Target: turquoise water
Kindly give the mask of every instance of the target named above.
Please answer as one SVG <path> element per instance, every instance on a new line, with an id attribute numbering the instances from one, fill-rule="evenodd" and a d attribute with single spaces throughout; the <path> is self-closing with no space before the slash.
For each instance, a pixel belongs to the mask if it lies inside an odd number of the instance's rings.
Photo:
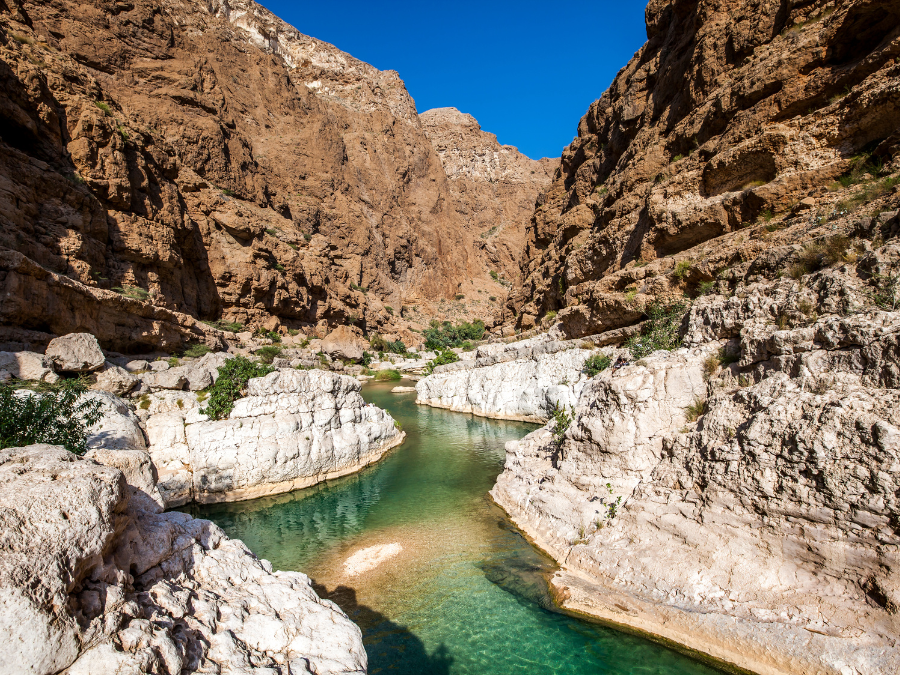
<path id="1" fill-rule="evenodd" d="M 415 405 L 414 394 L 390 394 L 395 383 L 373 383 L 362 388 L 366 399 L 384 408 L 400 421 L 408 435 L 405 443 L 375 465 L 355 475 L 282 496 L 230 504 L 191 507 L 193 515 L 211 519 L 279 569 L 304 571 L 314 580 L 318 591 L 338 603 L 363 630 L 370 673 L 458 675 L 502 675 L 506 674 L 713 675 L 716 670 L 648 640 L 553 612 L 545 580 L 555 566 L 523 539 L 486 495 L 503 466 L 505 441 L 525 436 L 535 425 L 492 420 Z M 399 545 L 403 550 L 368 571 L 352 576 L 342 564 L 359 549 L 386 544 Z"/>

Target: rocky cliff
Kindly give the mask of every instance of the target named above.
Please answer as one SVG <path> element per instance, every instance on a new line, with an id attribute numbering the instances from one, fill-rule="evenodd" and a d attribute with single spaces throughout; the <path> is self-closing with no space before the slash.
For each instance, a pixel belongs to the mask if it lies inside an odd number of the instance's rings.
<path id="1" fill-rule="evenodd" d="M 562 566 L 552 582 L 559 603 L 572 609 L 665 637 L 759 674 L 824 673 L 830 675 L 892 674 L 900 668 L 900 217 L 896 211 L 884 215 L 870 239 L 860 238 L 854 250 L 815 272 L 765 279 L 762 260 L 729 290 L 697 299 L 679 328 L 683 347 L 674 351 L 659 350 L 619 367 L 605 370 L 584 385 L 568 429 L 552 424 L 507 445 L 507 464 L 491 493 L 513 520 Z M 778 247 L 765 260 L 777 270 L 794 256 L 794 247 Z M 847 247 L 842 236 L 818 243 Z M 868 217 L 859 222 L 860 230 L 872 232 Z"/>
<path id="2" fill-rule="evenodd" d="M 538 194 L 549 185 L 558 163 L 558 159 L 531 160 L 514 147 L 499 144 L 495 135 L 482 130 L 475 118 L 451 107 L 427 110 L 419 116 L 426 134 L 436 150 L 448 178 L 456 212 L 473 235 L 476 249 L 486 265 L 502 279 L 511 283 L 518 280 L 520 255 L 524 245 L 526 224 L 530 221 Z M 506 295 L 498 285 L 490 289 L 499 295 Z"/>
<path id="3" fill-rule="evenodd" d="M 651 0 L 646 9 L 647 41 L 580 121 L 577 139 L 564 151 L 554 183 L 540 196 L 521 259 L 523 281 L 511 296 L 507 317 L 523 330 L 536 325 L 550 312 L 557 312 L 568 335 L 582 335 L 636 323 L 642 315 L 634 293 L 663 297 L 690 294 L 724 270 L 750 260 L 779 238 L 773 219 L 803 214 L 804 228 L 796 228 L 783 243 L 813 238 L 814 228 L 891 190 L 883 177 L 897 168 L 900 65 L 900 5 L 887 0 L 874 1 L 782 3 L 775 0 Z"/>
<path id="4" fill-rule="evenodd" d="M 462 280 L 489 279 L 487 265 L 479 261 L 469 223 L 460 216 L 455 194 L 405 87 L 396 72 L 378 70 L 325 43 L 303 35 L 252 1 L 139 0 L 128 3 L 11 0 L 0 4 L 0 181 L 0 289 L 16 302 L 2 303 L 0 323 L 50 335 L 84 329 L 99 336 L 105 345 L 139 350 L 190 340 L 215 341 L 192 318 L 294 328 L 352 322 L 367 328 L 390 329 L 404 304 L 451 298 Z"/>

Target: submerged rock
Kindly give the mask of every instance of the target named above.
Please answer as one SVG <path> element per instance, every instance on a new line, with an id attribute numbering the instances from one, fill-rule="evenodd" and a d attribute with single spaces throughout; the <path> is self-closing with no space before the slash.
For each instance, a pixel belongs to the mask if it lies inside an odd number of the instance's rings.
<path id="1" fill-rule="evenodd" d="M 210 420 L 200 412 L 195 396 L 178 398 L 174 403 L 150 402 L 150 407 L 161 412 L 149 416 L 146 425 L 150 443 L 149 451 L 160 471 L 160 488 L 168 505 L 178 505 L 193 500 L 201 502 L 234 501 L 289 491 L 354 472 L 379 459 L 389 449 L 401 443 L 405 435 L 386 411 L 365 403 L 360 394 L 360 383 L 353 378 L 322 371 L 302 371 L 285 369 L 249 381 L 247 397 L 237 400 L 228 419 Z"/>
<path id="2" fill-rule="evenodd" d="M 242 672 L 293 673 L 366 673 L 367 660 L 359 630 L 334 603 L 318 598 L 305 574 L 273 571 L 268 561 L 257 559 L 240 541 L 229 539 L 215 524 L 180 513 L 162 513 L 155 491 L 152 464 L 144 451 L 95 451 L 94 460 L 78 458 L 58 446 L 37 445 L 0 451 L 0 514 L 4 531 L 0 547 L 0 647 L 4 656 L 0 672 L 50 674 Z"/>

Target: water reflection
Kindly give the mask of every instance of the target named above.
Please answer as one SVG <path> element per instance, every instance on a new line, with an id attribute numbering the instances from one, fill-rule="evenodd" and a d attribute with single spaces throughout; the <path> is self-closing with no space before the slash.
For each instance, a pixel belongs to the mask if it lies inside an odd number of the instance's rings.
<path id="1" fill-rule="evenodd" d="M 505 441 L 525 436 L 535 425 L 487 419 L 414 405 L 414 395 L 391 395 L 392 384 L 366 386 L 364 396 L 398 418 L 408 435 L 406 442 L 376 464 L 355 475 L 287 495 L 239 503 L 192 508 L 194 515 L 210 518 L 280 569 L 302 570 L 314 579 L 321 594 L 336 601 L 363 630 L 371 673 L 464 675 L 562 674 L 569 675 L 710 675 L 716 671 L 649 641 L 554 612 L 546 582 L 554 563 L 528 544 L 486 495 L 503 465 Z M 342 563 L 362 549 L 387 544 L 400 545 L 401 551 L 369 571 L 350 577 Z"/>

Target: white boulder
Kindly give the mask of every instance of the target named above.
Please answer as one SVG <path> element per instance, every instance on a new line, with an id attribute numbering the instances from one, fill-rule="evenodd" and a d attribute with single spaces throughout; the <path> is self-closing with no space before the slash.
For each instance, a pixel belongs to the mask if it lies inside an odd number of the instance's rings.
<path id="1" fill-rule="evenodd" d="M 91 333 L 73 333 L 50 340 L 45 352 L 46 356 L 55 364 L 56 370 L 66 372 L 91 372 L 101 369 L 105 363 L 105 357 L 96 338 Z"/>
<path id="2" fill-rule="evenodd" d="M 193 500 L 201 502 L 233 501 L 293 490 L 356 471 L 380 458 L 386 451 L 402 442 L 404 436 L 387 412 L 365 403 L 360 394 L 360 384 L 353 378 L 324 371 L 281 370 L 248 382 L 248 397 L 237 400 L 229 417 L 222 420 L 210 420 L 201 413 L 195 399 L 174 406 L 151 399 L 150 407 L 161 411 L 148 417 L 146 427 L 150 442 L 149 451 L 159 469 L 161 490 L 169 506 Z"/>

